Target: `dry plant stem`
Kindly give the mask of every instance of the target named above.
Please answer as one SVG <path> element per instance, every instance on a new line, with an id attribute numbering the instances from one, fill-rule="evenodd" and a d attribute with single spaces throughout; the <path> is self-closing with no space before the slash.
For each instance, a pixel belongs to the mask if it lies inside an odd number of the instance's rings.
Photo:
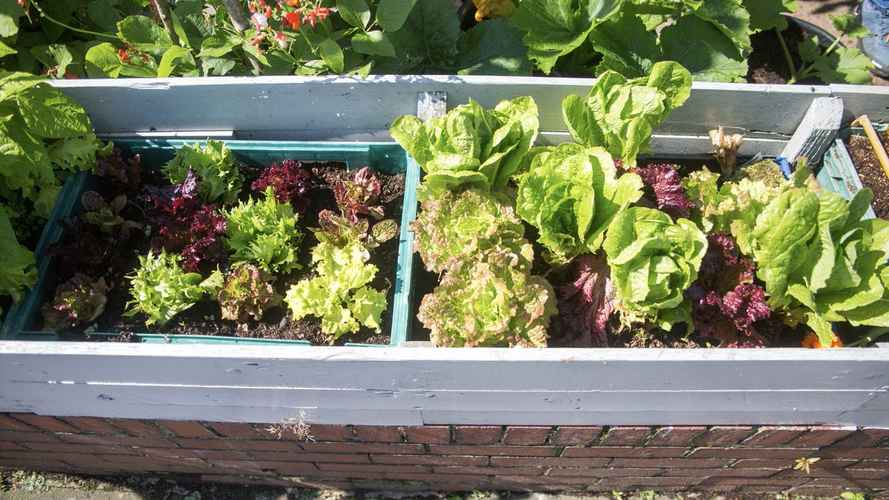
<path id="1" fill-rule="evenodd" d="M 174 42 L 178 40 L 170 18 L 169 3 L 165 0 L 151 0 L 151 4 L 154 11 L 165 30 Z"/>
<path id="2" fill-rule="evenodd" d="M 882 168 L 885 175 L 889 178 L 889 157 L 878 136 L 872 124 L 867 115 L 860 115 L 853 123 L 853 125 L 859 124 L 863 128 L 871 147 L 875 154 Z"/>
<path id="3" fill-rule="evenodd" d="M 225 6 L 233 25 L 238 32 L 238 33 L 242 33 L 249 28 L 249 24 L 243 10 L 239 0 L 222 0 Z M 258 61 L 249 54 L 246 54 L 249 61 L 256 75 L 261 75 L 261 67 Z"/>

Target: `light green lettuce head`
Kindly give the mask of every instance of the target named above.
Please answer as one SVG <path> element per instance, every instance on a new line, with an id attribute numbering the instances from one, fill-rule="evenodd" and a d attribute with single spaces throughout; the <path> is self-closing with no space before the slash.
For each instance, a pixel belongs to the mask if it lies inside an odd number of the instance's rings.
<path id="1" fill-rule="evenodd" d="M 682 105 L 690 95 L 692 78 L 688 70 L 678 63 L 670 61 L 654 63 L 648 76 L 628 80 L 615 71 L 607 71 L 601 74 L 586 97 L 571 95 L 564 99 L 562 105 L 563 117 L 574 140 L 584 145 L 604 147 L 613 157 L 621 159 L 628 167 L 636 166 L 636 156 L 648 147 L 653 130 L 667 117 L 672 110 Z"/>
<path id="2" fill-rule="evenodd" d="M 536 138 L 539 126 L 537 105 L 531 97 L 519 97 L 512 100 L 502 101 L 492 110 L 485 109 L 475 101 L 455 107 L 444 116 L 431 119 L 424 123 L 412 115 L 400 116 L 390 127 L 391 135 L 420 165 L 426 174 L 418 192 L 420 200 L 463 186 L 473 187 L 490 191 L 499 191 L 505 188 L 509 180 L 518 170 L 526 154 Z"/>
<path id="3" fill-rule="evenodd" d="M 656 209 L 640 207 L 631 207 L 617 215 L 609 226 L 603 247 L 606 253 L 619 304 L 630 321 L 642 320 L 655 322 L 659 327 L 669 330 L 675 322 L 688 321 L 689 309 L 684 297 L 684 292 L 696 279 L 700 265 L 707 248 L 706 235 L 690 220 L 680 218 L 674 223 L 668 215 Z"/>
<path id="4" fill-rule="evenodd" d="M 637 201 L 643 195 L 643 184 L 641 178 L 633 173 L 626 173 L 618 177 L 614 163 L 609 153 L 601 148 L 591 148 L 569 143 L 553 147 L 531 149 L 528 171 L 517 177 L 518 185 L 516 206 L 520 217 L 539 230 L 538 240 L 547 250 L 545 257 L 552 263 L 565 263 L 582 253 L 595 253 L 601 246 L 606 228 L 615 215 Z"/>

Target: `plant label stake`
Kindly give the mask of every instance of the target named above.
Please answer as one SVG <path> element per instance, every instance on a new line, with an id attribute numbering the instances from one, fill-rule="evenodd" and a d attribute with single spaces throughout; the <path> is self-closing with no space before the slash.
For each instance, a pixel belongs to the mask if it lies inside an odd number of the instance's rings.
<path id="1" fill-rule="evenodd" d="M 863 128 L 871 147 L 881 166 L 885 175 L 889 178 L 889 158 L 868 116 L 866 115 L 862 115 L 852 122 L 852 125 L 859 125 Z"/>

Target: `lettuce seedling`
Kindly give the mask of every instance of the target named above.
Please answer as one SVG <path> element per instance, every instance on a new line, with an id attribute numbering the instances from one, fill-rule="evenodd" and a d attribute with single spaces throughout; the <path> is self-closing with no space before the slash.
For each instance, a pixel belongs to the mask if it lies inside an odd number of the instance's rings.
<path id="1" fill-rule="evenodd" d="M 308 316 L 320 317 L 322 332 L 331 336 L 331 342 L 346 334 L 355 333 L 363 326 L 379 332 L 381 328 L 381 316 L 386 307 L 386 293 L 369 287 L 379 268 L 369 263 L 370 255 L 367 249 L 357 240 L 335 242 L 322 231 L 316 231 L 320 243 L 312 250 L 312 262 L 317 275 L 313 278 L 301 280 L 289 289 L 284 299 L 295 321 Z"/>
<path id="2" fill-rule="evenodd" d="M 628 167 L 635 167 L 637 155 L 647 149 L 654 129 L 665 120 L 672 110 L 682 105 L 690 95 L 692 78 L 688 70 L 678 63 L 665 61 L 654 64 L 648 76 L 628 80 L 615 71 L 607 71 L 601 74 L 586 97 L 571 95 L 565 98 L 562 103 L 563 118 L 574 140 L 581 144 L 604 147 L 612 156 L 621 160 Z"/>
<path id="3" fill-rule="evenodd" d="M 517 212 L 521 218 L 539 230 L 539 241 L 547 250 L 544 256 L 550 263 L 565 264 L 579 254 L 596 252 L 601 246 L 607 226 L 615 216 L 642 196 L 642 181 L 637 174 L 627 173 L 618 177 L 614 163 L 609 154 L 603 148 L 589 148 L 575 144 L 563 144 L 557 147 L 533 149 L 530 155 L 530 165 L 527 172 L 517 177 L 518 185 L 516 204 Z"/>
<path id="4" fill-rule="evenodd" d="M 683 293 L 697 278 L 699 268 L 708 246 L 706 235 L 689 219 L 679 219 L 675 222 L 665 213 L 655 209 L 640 207 L 632 207 L 618 214 L 611 222 L 603 245 L 616 289 L 616 296 L 626 320 L 652 322 L 664 330 L 670 330 L 675 323 L 689 320 L 689 304 L 685 301 Z"/>
<path id="5" fill-rule="evenodd" d="M 367 218 L 362 218 L 352 221 L 345 216 L 326 209 L 318 213 L 319 227 L 326 237 L 336 244 L 342 246 L 353 240 L 361 242 L 364 247 L 370 250 L 396 237 L 398 233 L 398 223 L 391 219 L 383 219 L 371 225 Z"/>
<path id="6" fill-rule="evenodd" d="M 18 302 L 23 297 L 24 293 L 34 285 L 37 279 L 36 260 L 33 253 L 18 242 L 8 215 L 4 207 L 0 206 L 0 255 L 3 255 L 4 263 L 0 268 L 0 295 L 11 296 L 14 302 Z"/>
<path id="7" fill-rule="evenodd" d="M 172 184 L 179 184 L 185 181 L 190 171 L 194 171 L 199 181 L 199 192 L 201 197 L 205 202 L 212 203 L 219 202 L 225 204 L 231 204 L 237 201 L 244 179 L 236 163 L 230 150 L 220 141 L 209 140 L 203 147 L 198 144 L 192 145 L 186 145 L 177 150 L 176 156 L 163 167 L 163 171 Z"/>
<path id="8" fill-rule="evenodd" d="M 415 247 L 427 269 L 437 273 L 443 272 L 460 261 L 472 259 L 497 245 L 515 249 L 524 244 L 524 227 L 511 206 L 495 194 L 473 189 L 457 193 L 446 192 L 436 197 L 425 200 L 417 217 L 411 226 L 415 236 Z"/>
<path id="9" fill-rule="evenodd" d="M 512 100 L 500 102 L 493 110 L 487 110 L 471 99 L 469 103 L 455 107 L 444 116 L 433 118 L 424 123 L 414 116 L 408 115 L 397 118 L 390 128 L 391 135 L 420 165 L 426 174 L 418 192 L 420 200 L 463 186 L 501 192 L 514 174 L 518 173 L 523 160 L 537 136 L 539 125 L 537 106 L 531 97 L 520 97 Z"/>
<path id="10" fill-rule="evenodd" d="M 104 312 L 107 299 L 108 286 L 103 277 L 95 280 L 81 273 L 77 273 L 70 279 L 56 288 L 54 299 L 51 303 L 44 304 L 43 311 L 45 326 L 52 330 L 61 330 L 80 327 L 95 320 Z"/>
<path id="11" fill-rule="evenodd" d="M 138 154 L 125 159 L 120 148 L 115 148 L 107 155 L 97 155 L 96 162 L 93 171 L 97 176 L 110 180 L 115 187 L 117 191 L 132 193 L 138 191 L 142 185 L 142 173 L 141 158 Z"/>
<path id="12" fill-rule="evenodd" d="M 472 259 L 464 260 L 446 272 L 433 293 L 425 295 L 421 302 L 417 317 L 430 332 L 430 339 L 435 346 L 445 347 L 507 346 L 524 347 L 545 347 L 547 343 L 547 331 L 552 315 L 556 313 L 555 295 L 550 285 L 544 278 L 530 274 L 533 251 L 530 244 L 526 243 L 517 251 L 504 247 L 495 247 Z"/>
<path id="13" fill-rule="evenodd" d="M 352 173 L 345 179 L 338 179 L 333 188 L 335 200 L 343 215 L 352 222 L 358 222 L 358 215 L 370 215 L 377 219 L 383 218 L 383 207 L 378 204 L 382 186 L 378 176 L 368 167 L 364 167 Z"/>
<path id="14" fill-rule="evenodd" d="M 84 211 L 81 215 L 82 220 L 99 228 L 101 232 L 117 241 L 128 240 L 131 231 L 143 229 L 143 225 L 139 222 L 127 220 L 121 215 L 128 202 L 126 194 L 120 194 L 109 202 L 104 199 L 100 194 L 94 191 L 86 191 L 81 196 L 81 205 Z"/>
<path id="15" fill-rule="evenodd" d="M 224 286 L 219 290 L 218 298 L 221 308 L 221 315 L 223 319 L 245 322 L 251 317 L 255 320 L 260 320 L 266 310 L 279 304 L 282 298 L 275 292 L 273 285 L 274 277 L 253 264 L 246 264 L 237 266 L 225 276 Z"/>
<path id="16" fill-rule="evenodd" d="M 132 300 L 127 304 L 128 308 L 124 315 L 129 317 L 141 313 L 147 316 L 146 325 L 156 324 L 163 325 L 167 323 L 177 315 L 191 307 L 203 297 L 205 293 L 213 289 L 218 278 L 215 274 L 205 281 L 200 274 L 185 272 L 180 265 L 181 257 L 161 250 L 159 254 L 149 250 L 147 255 L 139 257 L 139 264 L 132 274 L 128 276 L 131 284 L 130 291 Z"/>
<path id="17" fill-rule="evenodd" d="M 302 213 L 308 208 L 310 200 L 309 196 L 313 186 L 313 176 L 309 171 L 303 168 L 301 162 L 290 160 L 285 160 L 280 163 L 275 163 L 263 170 L 259 177 L 252 183 L 251 187 L 254 192 L 261 193 L 271 186 L 274 190 L 276 198 L 280 203 L 290 203 L 296 211 Z"/>
<path id="18" fill-rule="evenodd" d="M 302 240 L 303 234 L 297 226 L 298 217 L 290 204 L 277 202 L 273 187 L 267 187 L 262 200 L 251 199 L 241 203 L 226 212 L 227 228 L 226 244 L 232 253 L 231 258 L 234 263 L 255 263 L 264 270 L 274 274 L 287 273 L 299 268 L 296 250 Z"/>

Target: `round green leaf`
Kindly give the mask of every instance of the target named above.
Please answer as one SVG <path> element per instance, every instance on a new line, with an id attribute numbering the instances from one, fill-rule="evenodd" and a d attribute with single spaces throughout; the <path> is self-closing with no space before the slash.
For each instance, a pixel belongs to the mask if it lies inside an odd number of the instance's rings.
<path id="1" fill-rule="evenodd" d="M 344 66 L 344 58 L 342 50 L 338 44 L 332 39 L 326 39 L 319 44 L 319 52 L 326 65 L 335 73 L 342 73 Z"/>
<path id="2" fill-rule="evenodd" d="M 397 31 L 403 26 L 407 18 L 417 1 L 418 0 L 381 0 L 377 10 L 377 19 L 381 27 L 386 31 Z"/>
<path id="3" fill-rule="evenodd" d="M 157 77 L 169 77 L 178 66 L 183 66 L 186 71 L 194 70 L 195 66 L 195 61 L 190 51 L 185 48 L 177 46 L 172 46 L 163 55 L 157 70 Z"/>
<path id="4" fill-rule="evenodd" d="M 340 16 L 348 23 L 353 26 L 363 29 L 367 26 L 371 18 L 371 12 L 365 0 L 337 0 L 336 5 Z"/>
<path id="5" fill-rule="evenodd" d="M 395 51 L 394 47 L 383 32 L 379 31 L 373 31 L 366 33 L 360 33 L 354 36 L 351 41 L 353 49 L 357 52 L 368 55 L 376 55 L 388 57 L 395 57 Z"/>
<path id="6" fill-rule="evenodd" d="M 137 49 L 143 51 L 148 52 L 154 55 L 162 55 L 164 51 L 173 45 L 173 43 L 168 33 L 159 25 L 155 23 L 152 19 L 145 16 L 128 16 L 117 24 L 119 37 Z"/>

